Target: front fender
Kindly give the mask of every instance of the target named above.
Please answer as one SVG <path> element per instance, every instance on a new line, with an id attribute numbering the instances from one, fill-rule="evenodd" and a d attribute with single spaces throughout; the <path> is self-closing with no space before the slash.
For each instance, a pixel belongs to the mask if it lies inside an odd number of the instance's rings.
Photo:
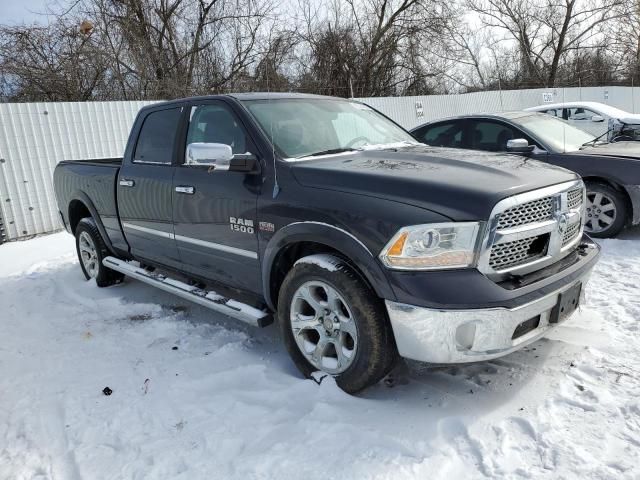
<path id="1" fill-rule="evenodd" d="M 389 284 L 382 265 L 377 260 L 377 252 L 372 252 L 359 240 L 352 234 L 337 226 L 319 222 L 306 221 L 292 223 L 278 230 L 276 234 L 269 240 L 264 252 L 262 262 L 262 280 L 263 290 L 267 304 L 271 309 L 275 310 L 275 299 L 271 298 L 271 281 L 274 263 L 279 253 L 288 246 L 300 242 L 312 242 L 322 244 L 339 252 L 356 266 L 380 298 L 389 299 L 395 299 L 395 295 Z"/>

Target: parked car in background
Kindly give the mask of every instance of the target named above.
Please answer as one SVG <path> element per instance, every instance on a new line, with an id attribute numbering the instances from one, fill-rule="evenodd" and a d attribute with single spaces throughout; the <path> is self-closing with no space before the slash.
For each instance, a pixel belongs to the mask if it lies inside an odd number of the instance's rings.
<path id="1" fill-rule="evenodd" d="M 640 114 L 633 114 L 608 105 L 596 102 L 567 102 L 565 103 L 549 104 L 525 109 L 525 111 L 532 111 L 544 113 L 565 120 L 571 124 L 597 137 L 602 136 L 606 140 L 613 142 L 620 141 L 640 141 Z"/>
<path id="2" fill-rule="evenodd" d="M 614 237 L 627 225 L 640 223 L 640 142 L 624 142 L 610 143 L 598 140 L 592 135 L 557 118 L 535 112 L 512 112 L 483 115 L 467 115 L 430 122 L 411 130 L 414 137 L 421 142 L 434 146 L 501 152 L 518 153 L 532 159 L 567 168 L 580 174 L 585 181 L 587 192 L 585 231 L 596 237 Z"/>
<path id="3" fill-rule="evenodd" d="M 573 313 L 600 252 L 598 247 L 583 231 L 584 184 L 576 173 L 520 158 L 489 154 L 432 148 L 416 142 L 407 131 L 365 104 L 336 98 L 291 94 L 244 94 L 183 99 L 143 107 L 133 126 L 123 158 L 98 161 L 64 161 L 55 166 L 54 185 L 61 218 L 67 230 L 75 236 L 80 265 L 86 278 L 104 287 L 120 281 L 124 274 L 260 328 L 276 319 L 285 345 L 298 369 L 308 377 L 317 370 L 335 376 L 337 384 L 348 392 L 356 392 L 380 380 L 393 366 L 398 355 L 431 363 L 461 363 L 500 357 L 533 342 Z"/>

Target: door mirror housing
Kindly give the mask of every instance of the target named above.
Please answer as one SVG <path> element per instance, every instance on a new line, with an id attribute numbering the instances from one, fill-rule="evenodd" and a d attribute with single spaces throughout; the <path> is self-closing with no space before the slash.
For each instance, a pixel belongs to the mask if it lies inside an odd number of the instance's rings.
<path id="1" fill-rule="evenodd" d="M 214 143 L 192 143 L 187 146 L 185 162 L 185 166 L 203 166 L 212 168 L 216 171 L 233 171 L 249 173 L 256 173 L 259 171 L 257 159 L 253 154 L 249 153 L 233 155 L 231 146 L 226 144 Z"/>
<path id="2" fill-rule="evenodd" d="M 231 146 L 225 144 L 215 143 L 190 143 L 187 147 L 186 152 L 185 165 L 190 166 L 202 166 L 213 167 L 217 170 L 229 170 L 230 163 L 233 155 Z"/>
<path id="3" fill-rule="evenodd" d="M 535 146 L 529 144 L 527 140 L 523 138 L 516 139 L 512 139 L 507 141 L 506 147 L 508 152 L 521 153 L 530 153 L 534 150 Z"/>
<path id="4" fill-rule="evenodd" d="M 600 115 L 594 115 L 591 117 L 591 121 L 594 122 L 604 122 L 604 117 Z"/>

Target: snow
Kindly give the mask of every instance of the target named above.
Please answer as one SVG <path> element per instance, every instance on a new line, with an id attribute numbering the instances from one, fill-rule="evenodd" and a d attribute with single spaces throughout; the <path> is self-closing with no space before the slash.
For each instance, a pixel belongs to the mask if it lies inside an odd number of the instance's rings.
<path id="1" fill-rule="evenodd" d="M 309 255 L 300 259 L 295 262 L 295 265 L 304 263 L 307 264 L 312 264 L 331 272 L 338 270 L 335 261 L 336 257 L 332 255 L 326 254 L 312 254 L 314 255 Z"/>
<path id="2" fill-rule="evenodd" d="M 72 236 L 62 233 L 0 246 L 0 478 L 5 479 L 318 479 L 337 478 L 450 479 L 466 478 L 631 479 L 640 477 L 640 342 L 639 338 L 640 230 L 636 229 L 619 239 L 602 241 L 604 255 L 587 288 L 587 304 L 549 337 L 502 359 L 470 365 L 433 368 L 413 363 L 395 373 L 395 382 L 382 382 L 359 396 L 344 395 L 330 377 L 302 380 L 281 346 L 276 328 L 256 329 L 222 317 L 134 280 L 103 290 L 84 280 L 76 260 Z M 101 392 L 106 386 L 114 391 L 109 397 Z"/>

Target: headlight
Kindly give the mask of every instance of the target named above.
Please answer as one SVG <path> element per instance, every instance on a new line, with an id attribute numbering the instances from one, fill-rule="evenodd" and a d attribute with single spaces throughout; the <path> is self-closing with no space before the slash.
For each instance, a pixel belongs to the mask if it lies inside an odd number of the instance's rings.
<path id="1" fill-rule="evenodd" d="M 405 270 L 420 270 L 443 269 L 472 267 L 476 264 L 477 248 L 477 242 L 481 224 L 477 222 L 461 222 L 459 223 L 440 223 L 419 225 L 401 228 L 383 249 L 379 256 L 383 263 L 389 268 Z"/>

